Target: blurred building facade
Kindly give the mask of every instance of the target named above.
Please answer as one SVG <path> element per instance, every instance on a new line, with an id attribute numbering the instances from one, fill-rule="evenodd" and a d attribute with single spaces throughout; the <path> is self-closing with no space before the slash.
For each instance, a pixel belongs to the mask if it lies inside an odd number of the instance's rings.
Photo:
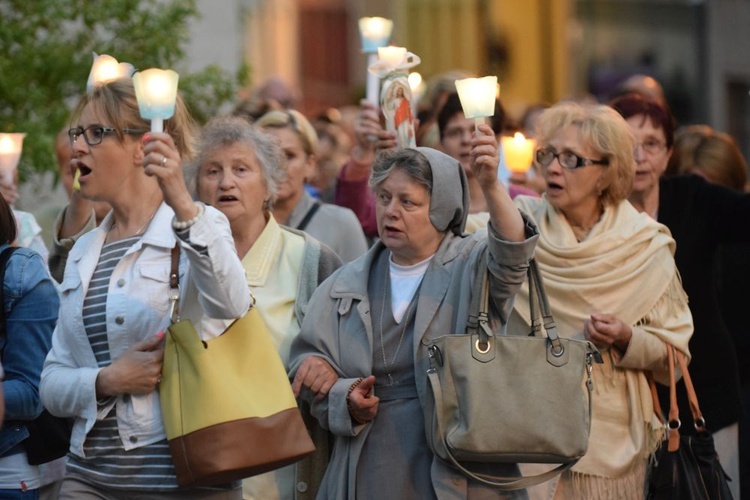
<path id="1" fill-rule="evenodd" d="M 254 86 L 276 76 L 287 82 L 299 98 L 298 107 L 313 115 L 328 107 L 355 104 L 364 93 L 365 56 L 361 53 L 357 21 L 362 16 L 383 16 L 394 20 L 393 45 L 405 46 L 423 60 L 416 69 L 426 79 L 448 70 L 463 69 L 481 75 L 496 74 L 501 84 L 501 97 L 512 115 L 519 116 L 529 104 L 587 97 L 606 102 L 626 77 L 638 72 L 652 76 L 663 84 L 667 98 L 680 124 L 705 123 L 734 135 L 750 158 L 750 30 L 750 3 L 746 0 L 229 0 L 221 3 L 199 0 L 205 18 L 197 25 L 191 55 L 199 65 L 207 55 L 232 60 L 237 67 L 243 58 L 251 65 Z"/>

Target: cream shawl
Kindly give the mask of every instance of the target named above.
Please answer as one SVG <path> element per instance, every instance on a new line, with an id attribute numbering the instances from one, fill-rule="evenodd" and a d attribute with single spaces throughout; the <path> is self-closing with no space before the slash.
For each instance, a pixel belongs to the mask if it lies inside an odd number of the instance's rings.
<path id="1" fill-rule="evenodd" d="M 544 284 L 560 336 L 583 339 L 583 323 L 593 313 L 611 313 L 643 335 L 651 334 L 688 354 L 688 341 L 692 333 L 692 321 L 673 258 L 675 243 L 665 226 L 637 212 L 627 200 L 605 210 L 601 218 L 583 241 L 578 242 L 565 217 L 547 202 L 546 197 L 540 199 L 518 196 L 514 202 L 536 222 L 540 233 L 535 256 L 544 279 Z M 605 364 L 594 366 L 594 412 L 589 449 L 586 456 L 573 468 L 574 474 L 582 475 L 576 481 L 584 490 L 613 491 L 611 481 L 627 481 L 616 486 L 621 492 L 640 488 L 646 460 L 660 440 L 661 427 L 654 417 L 649 388 L 642 370 L 617 367 L 621 357 L 617 351 L 604 352 Z M 529 321 L 528 285 L 524 284 L 515 301 L 515 311 L 528 325 Z M 658 352 L 650 357 L 661 357 Z"/>

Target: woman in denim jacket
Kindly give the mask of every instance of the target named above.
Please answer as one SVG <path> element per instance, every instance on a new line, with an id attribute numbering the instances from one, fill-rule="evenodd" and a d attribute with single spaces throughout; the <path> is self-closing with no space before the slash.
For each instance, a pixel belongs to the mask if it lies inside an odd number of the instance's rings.
<path id="1" fill-rule="evenodd" d="M 80 172 L 81 195 L 90 200 L 108 202 L 113 208 L 98 228 L 82 236 L 70 251 L 62 280 L 60 317 L 44 367 L 40 389 L 44 406 L 57 416 L 75 417 L 67 468 L 59 498 L 224 499 L 241 499 L 239 483 L 208 489 L 179 489 L 162 421 L 158 386 L 163 362 L 163 332 L 169 324 L 171 250 L 178 244 L 180 251 L 180 317 L 191 320 L 205 340 L 219 335 L 223 330 L 200 324 L 204 316 L 221 319 L 241 318 L 250 304 L 250 294 L 226 217 L 216 209 L 194 202 L 184 182 L 181 162 L 192 154 L 192 123 L 183 100 L 178 96 L 174 116 L 164 122 L 165 133 L 148 133 L 149 123 L 141 118 L 132 81 L 124 78 L 105 83 L 80 100 L 69 134 L 73 153 L 72 165 Z"/>
<path id="2" fill-rule="evenodd" d="M 45 357 L 50 348 L 52 334 L 58 317 L 59 299 L 45 263 L 40 255 L 28 248 L 18 248 L 7 262 L 3 286 L 4 298 L 4 310 L 0 321 L 6 324 L 5 338 L 0 339 L 0 346 L 5 377 L 2 383 L 6 420 L 0 431 L 0 498 L 10 498 L 37 499 L 40 482 L 39 466 L 29 464 L 23 442 L 30 435 L 25 424 L 39 416 L 43 408 L 39 396 L 40 377 Z M 7 203 L 0 196 L 0 253 L 17 239 L 17 228 L 14 217 Z"/>

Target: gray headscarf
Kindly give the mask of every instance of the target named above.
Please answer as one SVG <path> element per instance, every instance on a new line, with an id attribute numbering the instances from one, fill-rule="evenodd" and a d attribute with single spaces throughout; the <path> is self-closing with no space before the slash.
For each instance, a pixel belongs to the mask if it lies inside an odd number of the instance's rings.
<path id="1" fill-rule="evenodd" d="M 415 149 L 427 158 L 431 168 L 433 181 L 429 212 L 429 216 L 432 223 L 438 231 L 451 231 L 457 235 L 463 234 L 468 214 L 469 199 L 468 184 L 467 178 L 463 168 L 457 160 L 444 153 L 428 147 L 419 147 Z"/>

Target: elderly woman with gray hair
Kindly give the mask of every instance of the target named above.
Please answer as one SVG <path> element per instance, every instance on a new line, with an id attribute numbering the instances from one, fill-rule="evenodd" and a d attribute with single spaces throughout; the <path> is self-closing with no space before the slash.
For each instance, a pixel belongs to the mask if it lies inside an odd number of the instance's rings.
<path id="1" fill-rule="evenodd" d="M 377 197 L 376 216 L 380 240 L 363 257 L 341 268 L 314 293 L 301 332 L 293 342 L 290 368 L 295 377 L 294 387 L 312 404 L 313 415 L 334 435 L 334 451 L 317 498 L 334 499 L 485 498 L 526 497 L 524 490 L 505 494 L 471 481 L 433 455 L 426 441 L 423 409 L 428 367 L 427 340 L 448 333 L 465 331 L 471 297 L 481 291 L 474 288 L 478 277 L 489 271 L 491 310 L 495 319 L 506 321 L 516 293 L 523 281 L 536 244 L 536 227 L 525 220 L 497 179 L 498 152 L 494 132 L 484 124 L 473 140 L 472 166 L 490 210 L 490 223 L 487 229 L 470 236 L 463 232 L 469 205 L 466 175 L 457 160 L 430 148 L 405 149 L 377 158 L 370 181 Z M 309 358 L 318 358 L 336 372 L 320 391 L 321 372 L 309 368 Z M 517 467 L 493 464 L 495 472 L 514 474 Z"/>
<path id="2" fill-rule="evenodd" d="M 212 120 L 203 128 L 196 159 L 192 166 L 191 184 L 199 200 L 218 209 L 228 218 L 238 254 L 242 261 L 250 288 L 256 299 L 256 307 L 277 347 L 284 364 L 288 362 L 290 345 L 300 328 L 308 300 L 319 284 L 341 265 L 341 260 L 332 250 L 305 233 L 279 225 L 273 217 L 272 208 L 279 184 L 284 175 L 282 153 L 275 140 L 241 118 L 225 117 Z M 300 472 L 295 480 L 295 465 L 246 480 L 243 486 L 244 498 L 294 498 L 295 482 L 304 482 L 308 491 L 313 491 L 327 460 L 326 446 L 315 440 L 321 454 L 302 464 L 308 473 L 306 478 Z"/>

